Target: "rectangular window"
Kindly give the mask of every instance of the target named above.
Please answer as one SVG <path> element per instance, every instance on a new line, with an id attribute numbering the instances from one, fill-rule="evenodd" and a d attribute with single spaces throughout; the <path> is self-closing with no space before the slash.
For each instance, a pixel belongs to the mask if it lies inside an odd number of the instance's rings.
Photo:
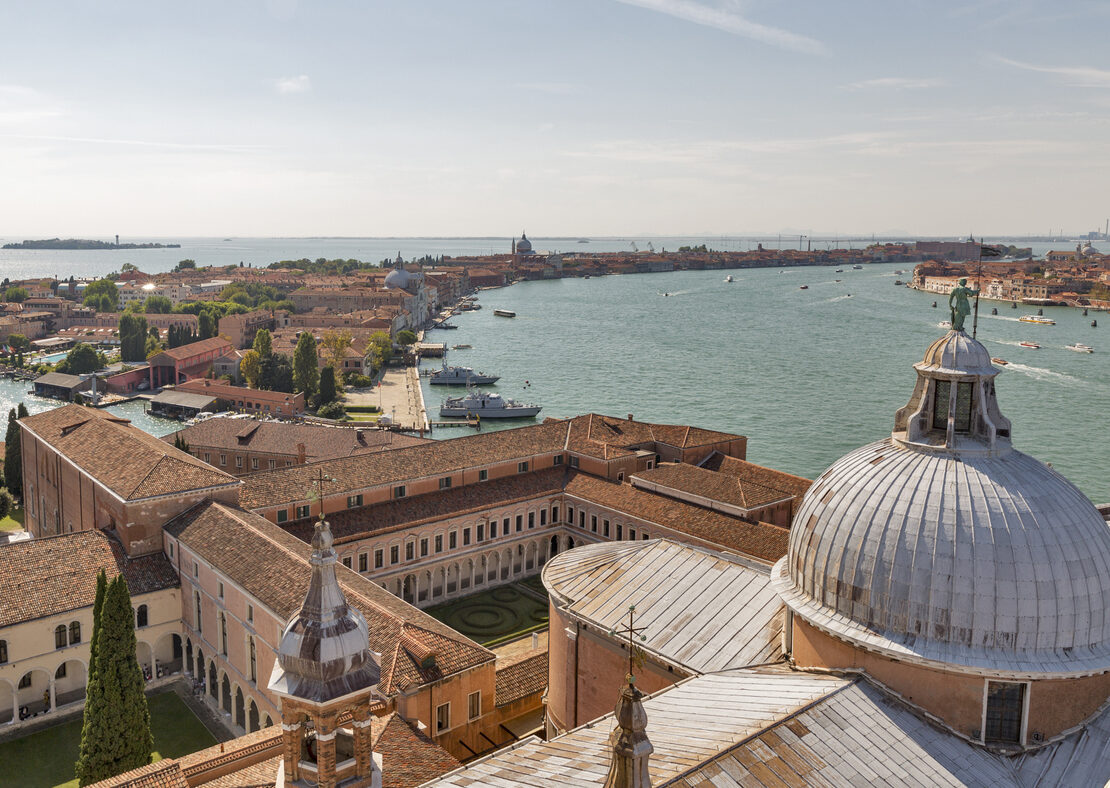
<path id="1" fill-rule="evenodd" d="M 496 520 L 491 520 L 489 525 L 490 531 L 490 538 L 493 539 L 497 537 L 498 524 Z"/>
<path id="2" fill-rule="evenodd" d="M 258 470 L 259 468 L 259 462 L 258 458 L 252 458 L 251 462 L 252 464 L 252 470 Z"/>
<path id="3" fill-rule="evenodd" d="M 608 520 L 603 520 L 603 534 L 607 539 L 610 535 L 610 525 Z"/>
<path id="4" fill-rule="evenodd" d="M 434 552 L 439 553 L 443 551 L 443 538 L 442 534 L 437 534 L 434 538 Z"/>
<path id="5" fill-rule="evenodd" d="M 629 538 L 630 540 L 634 540 L 637 538 L 635 529 L 630 527 L 629 530 Z"/>
<path id="6" fill-rule="evenodd" d="M 436 732 L 437 734 L 447 730 L 450 726 L 450 703 L 444 703 L 436 707 Z"/>
<path id="7" fill-rule="evenodd" d="M 616 540 L 623 540 L 623 526 L 620 524 L 616 524 Z"/>
<path id="8" fill-rule="evenodd" d="M 1009 743 L 1020 744 L 1025 688 L 1025 683 L 988 681 L 987 688 L 984 743 Z"/>
<path id="9" fill-rule="evenodd" d="M 0 640 L 0 664 L 6 664 L 8 661 L 8 657 L 7 640 Z"/>
<path id="10" fill-rule="evenodd" d="M 585 523 L 586 513 L 580 509 L 579 514 L 579 527 L 585 530 Z"/>
<path id="11" fill-rule="evenodd" d="M 591 515 L 590 522 L 591 520 L 591 531 L 595 533 L 597 532 L 598 519 L 596 515 Z"/>
<path id="12" fill-rule="evenodd" d="M 623 471 L 621 471 L 617 473 L 617 481 L 619 482 L 623 482 L 625 477 L 625 475 Z"/>
<path id="13" fill-rule="evenodd" d="M 551 520 L 553 524 L 559 521 L 559 506 L 553 506 L 551 510 Z"/>
<path id="14" fill-rule="evenodd" d="M 209 463 L 210 461 L 210 453 L 206 452 L 204 454 L 204 462 Z"/>
<path id="15" fill-rule="evenodd" d="M 478 479 L 480 482 L 488 480 L 488 470 L 484 469 L 480 469 L 478 472 Z"/>
<path id="16" fill-rule="evenodd" d="M 470 545 L 471 541 L 471 533 L 469 528 L 464 528 L 462 532 L 463 536 L 462 540 L 464 546 Z"/>
<path id="17" fill-rule="evenodd" d="M 393 498 L 397 499 L 405 497 L 406 493 L 405 485 L 399 485 L 393 489 Z"/>
<path id="18" fill-rule="evenodd" d="M 227 455 L 225 454 L 220 454 L 220 458 L 219 463 L 222 466 L 226 467 L 227 463 Z"/>
<path id="19" fill-rule="evenodd" d="M 457 531 L 450 531 L 448 537 L 448 545 L 450 550 L 456 549 L 457 545 Z"/>
<path id="20" fill-rule="evenodd" d="M 439 478 L 439 489 L 442 490 L 450 488 L 452 485 L 452 480 L 450 476 L 446 477 Z"/>
<path id="21" fill-rule="evenodd" d="M 559 466 L 563 464 L 563 457 L 560 453 L 560 455 L 555 455 L 553 459 L 553 466 Z"/>
<path id="22" fill-rule="evenodd" d="M 567 506 L 568 522 L 569 524 L 573 524 L 575 519 L 575 510 L 573 506 Z"/>
<path id="23" fill-rule="evenodd" d="M 287 522 L 289 518 L 289 514 L 287 509 L 282 509 L 277 512 L 276 520 L 278 523 L 282 523 Z"/>
<path id="24" fill-rule="evenodd" d="M 523 515 L 517 515 L 515 519 L 515 529 L 517 533 L 521 532 L 523 528 Z"/>
<path id="25" fill-rule="evenodd" d="M 468 694 L 468 714 L 469 720 L 474 720 L 481 716 L 481 692 L 479 691 Z"/>
<path id="26" fill-rule="evenodd" d="M 649 540 L 649 533 L 647 532 L 642 532 L 642 540 Z"/>
<path id="27" fill-rule="evenodd" d="M 570 455 L 569 460 L 569 467 L 577 469 L 579 466 L 579 458 L 575 455 Z"/>
<path id="28" fill-rule="evenodd" d="M 311 516 L 310 505 L 306 504 L 307 505 L 300 505 L 296 507 L 296 515 L 297 519 L 302 519 L 307 518 Z"/>
<path id="29" fill-rule="evenodd" d="M 196 579 L 199 575 L 199 565 L 195 562 L 194 561 L 193 570 L 193 575 Z"/>
<path id="30" fill-rule="evenodd" d="M 973 384 L 968 382 L 958 382 L 957 386 L 955 420 L 955 430 L 959 432 L 969 432 L 971 428 L 972 396 Z"/>
<path id="31" fill-rule="evenodd" d="M 342 558 L 343 565 L 347 568 L 352 568 L 352 558 L 349 556 Z"/>
<path id="32" fill-rule="evenodd" d="M 224 585 L 221 581 L 218 584 L 218 597 L 223 600 L 224 597 Z"/>
<path id="33" fill-rule="evenodd" d="M 540 512 L 540 525 L 543 526 L 547 524 L 547 510 L 543 508 Z"/>
<path id="34" fill-rule="evenodd" d="M 377 569 L 383 568 L 384 564 L 384 555 L 383 550 L 379 548 L 374 551 L 374 568 Z"/>
<path id="35" fill-rule="evenodd" d="M 360 494 L 356 495 L 350 496 L 347 497 L 347 508 L 357 508 L 363 506 L 363 496 Z"/>
<path id="36" fill-rule="evenodd" d="M 528 471 L 528 461 L 523 461 L 518 463 L 518 473 L 524 473 Z"/>
<path id="37" fill-rule="evenodd" d="M 946 430 L 951 390 L 951 382 L 946 380 L 937 380 L 935 384 L 935 391 L 933 407 L 933 429 Z"/>
<path id="38" fill-rule="evenodd" d="M 409 561 L 413 560 L 415 556 L 415 543 L 410 541 L 411 542 L 407 542 L 405 546 L 406 560 Z"/>
<path id="39" fill-rule="evenodd" d="M 502 535 L 508 536 L 510 532 L 510 518 L 507 517 L 502 520 Z"/>
<path id="40" fill-rule="evenodd" d="M 253 623 L 254 619 L 253 614 L 253 606 L 249 604 L 247 606 L 247 621 Z"/>
<path id="41" fill-rule="evenodd" d="M 399 546 L 394 545 L 390 547 L 390 561 L 391 565 L 399 564 Z"/>
<path id="42" fill-rule="evenodd" d="M 427 538 L 421 538 L 420 541 L 420 557 L 426 557 L 428 554 L 429 543 Z"/>
<path id="43" fill-rule="evenodd" d="M 241 469 L 243 466 L 243 457 L 241 456 L 236 456 L 236 467 Z"/>
<path id="44" fill-rule="evenodd" d="M 270 459 L 269 461 L 268 459 L 268 468 L 272 470 L 276 468 L 276 462 L 274 459 Z"/>
<path id="45" fill-rule="evenodd" d="M 173 542 L 169 542 L 169 548 L 170 558 L 173 559 L 174 557 L 175 551 L 175 547 Z"/>
<path id="46" fill-rule="evenodd" d="M 528 528 L 531 529 L 535 527 L 535 512 L 528 512 Z"/>
<path id="47" fill-rule="evenodd" d="M 368 553 L 360 553 L 358 557 L 358 562 L 359 572 L 366 572 L 368 569 Z"/>

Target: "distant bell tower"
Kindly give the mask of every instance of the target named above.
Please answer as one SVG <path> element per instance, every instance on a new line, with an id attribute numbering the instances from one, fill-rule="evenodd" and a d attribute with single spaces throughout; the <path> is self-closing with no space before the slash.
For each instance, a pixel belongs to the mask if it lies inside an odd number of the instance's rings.
<path id="1" fill-rule="evenodd" d="M 117 233 L 115 236 L 115 246 L 118 247 L 119 245 L 119 236 Z"/>

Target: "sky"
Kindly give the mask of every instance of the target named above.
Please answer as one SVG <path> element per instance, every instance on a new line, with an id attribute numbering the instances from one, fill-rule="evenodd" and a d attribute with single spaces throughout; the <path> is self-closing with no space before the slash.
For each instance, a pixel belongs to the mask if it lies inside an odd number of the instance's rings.
<path id="1" fill-rule="evenodd" d="M 0 237 L 397 236 L 550 236 L 802 233 L 818 236 L 881 233 L 934 236 L 1076 233 L 1102 228 L 1110 212 L 1110 3 L 1072 0 L 837 0 L 487 0 L 158 2 L 117 0 L 6 2 L 0 8 Z"/>

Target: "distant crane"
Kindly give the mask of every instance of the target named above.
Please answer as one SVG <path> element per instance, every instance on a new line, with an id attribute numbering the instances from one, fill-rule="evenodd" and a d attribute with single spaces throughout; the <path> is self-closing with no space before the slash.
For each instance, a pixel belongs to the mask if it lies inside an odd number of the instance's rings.
<path id="1" fill-rule="evenodd" d="M 655 251 L 655 250 L 652 243 L 650 241 L 648 244 L 648 248 L 653 254 Z"/>
<path id="2" fill-rule="evenodd" d="M 633 252 L 638 252 L 639 250 L 635 242 L 631 240 L 630 245 Z"/>

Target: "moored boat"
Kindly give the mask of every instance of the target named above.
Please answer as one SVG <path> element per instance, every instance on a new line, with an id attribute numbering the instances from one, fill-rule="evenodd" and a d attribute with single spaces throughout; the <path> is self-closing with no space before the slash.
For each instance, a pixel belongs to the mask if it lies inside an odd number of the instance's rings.
<path id="1" fill-rule="evenodd" d="M 440 413 L 441 417 L 462 417 L 477 416 L 481 418 L 533 418 L 541 411 L 541 406 L 518 402 L 495 393 L 481 392 L 471 390 L 465 396 L 448 398 L 441 404 Z"/>
<path id="2" fill-rule="evenodd" d="M 449 366 L 444 364 L 442 368 L 430 374 L 429 383 L 433 385 L 483 385 L 495 383 L 500 377 L 493 375 L 486 375 L 481 372 L 475 372 L 471 367 L 457 366 Z"/>
<path id="3" fill-rule="evenodd" d="M 517 316 L 514 311 L 502 309 L 496 309 L 492 312 L 495 316 L 512 318 Z"/>
<path id="4" fill-rule="evenodd" d="M 1066 346 L 1066 349 L 1077 352 L 1088 353 L 1093 353 L 1093 347 L 1077 342 L 1076 342 Z"/>

